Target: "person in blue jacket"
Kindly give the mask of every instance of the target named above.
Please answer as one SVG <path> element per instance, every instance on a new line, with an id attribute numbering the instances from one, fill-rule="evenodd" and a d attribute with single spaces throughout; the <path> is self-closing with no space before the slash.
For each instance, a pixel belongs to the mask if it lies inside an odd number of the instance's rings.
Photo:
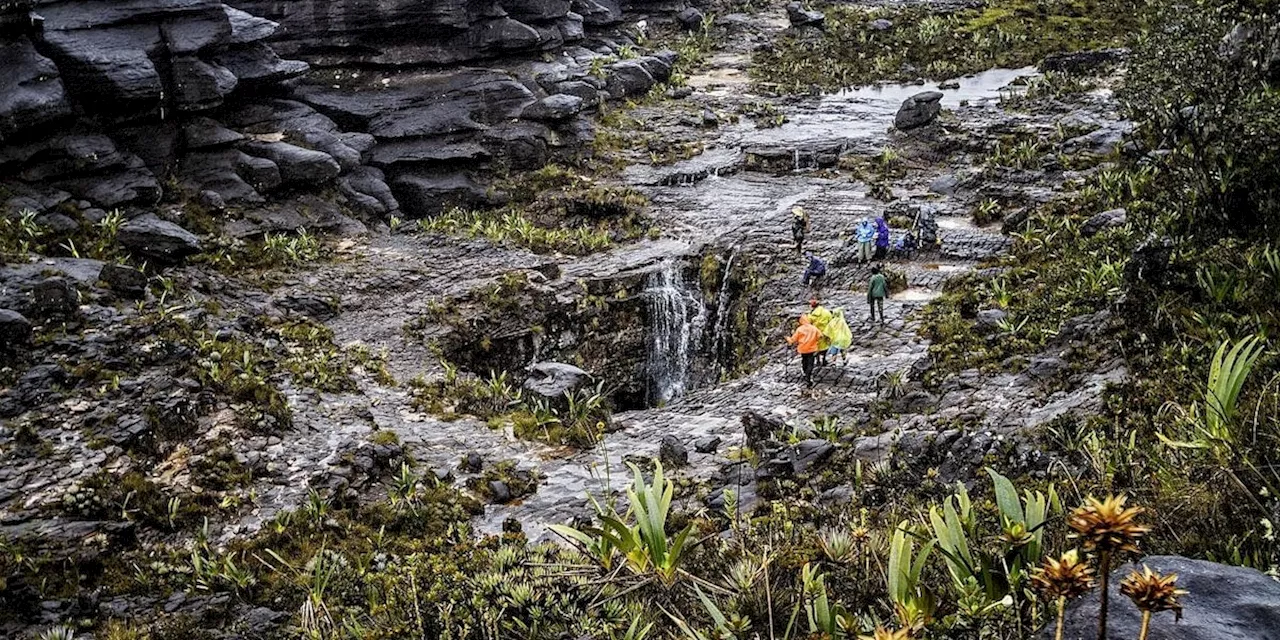
<path id="1" fill-rule="evenodd" d="M 857 258 L 859 263 L 866 263 L 871 261 L 873 253 L 872 252 L 876 233 L 875 228 L 869 219 L 863 217 L 860 221 L 855 231 L 855 240 L 858 246 Z"/>

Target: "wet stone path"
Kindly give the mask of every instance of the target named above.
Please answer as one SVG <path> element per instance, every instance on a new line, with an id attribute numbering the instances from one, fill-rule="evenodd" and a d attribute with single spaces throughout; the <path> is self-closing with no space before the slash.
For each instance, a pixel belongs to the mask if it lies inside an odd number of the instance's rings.
<path id="1" fill-rule="evenodd" d="M 349 249 L 350 258 L 302 277 L 277 295 L 305 292 L 338 298 L 342 312 L 327 322 L 339 343 L 358 342 L 387 354 L 388 368 L 399 382 L 440 373 L 421 337 L 406 336 L 404 326 L 443 299 L 494 283 L 504 274 L 556 263 L 561 273 L 555 286 L 608 273 L 652 270 L 665 259 L 696 254 L 700 247 L 718 247 L 768 269 L 758 315 L 771 330 L 771 340 L 756 369 L 739 378 L 693 390 L 661 407 L 620 413 L 599 447 L 584 451 L 519 440 L 472 417 L 446 420 L 413 410 L 405 385 L 382 386 L 369 373 L 357 376 L 359 389 L 343 395 L 288 389 L 297 429 L 286 437 L 249 442 L 251 453 L 273 472 L 257 486 L 260 507 L 221 532 L 221 539 L 254 531 L 281 510 L 295 508 L 318 482 L 355 482 L 360 470 L 350 463 L 375 429 L 395 432 L 407 453 L 424 465 L 467 478 L 456 466 L 467 453 L 480 453 L 488 464 L 508 459 L 542 474 L 536 493 L 510 505 L 489 505 L 477 524 L 482 532 L 497 532 L 507 518 L 517 518 L 532 537 L 546 536 L 545 525 L 588 514 L 587 492 L 601 494 L 611 473 L 615 492 L 625 474 L 624 458 L 657 456 L 663 436 L 676 436 L 689 450 L 689 464 L 675 473 L 701 482 L 716 477 L 742 439 L 741 414 L 750 411 L 785 420 L 835 414 L 857 425 L 881 396 L 885 376 L 906 372 L 927 354 L 928 344 L 918 333 L 913 313 L 935 296 L 945 280 L 1007 250 L 1010 241 L 995 227 L 977 228 L 965 217 L 976 196 L 972 191 L 942 195 L 928 189 L 936 178 L 973 169 L 976 158 L 961 151 L 942 162 L 913 161 L 906 176 L 892 181 L 895 204 L 929 202 L 938 208 L 942 249 L 891 265 L 906 272 L 909 288 L 886 303 L 887 323 L 870 325 L 865 300 L 866 266 L 849 263 L 847 243 L 859 218 L 885 214 L 887 203 L 869 197 L 867 184 L 829 171 L 814 172 L 802 159 L 832 152 L 870 157 L 889 146 L 922 146 L 890 130 L 894 113 L 904 97 L 928 88 L 917 86 L 859 90 L 782 105 L 791 122 L 775 129 L 758 129 L 746 122 L 713 130 L 702 156 L 667 167 L 637 167 L 623 177 L 649 195 L 663 235 L 582 258 L 549 257 L 481 242 L 403 234 L 375 236 Z M 988 375 L 969 370 L 880 424 L 883 433 L 861 437 L 851 445 L 868 460 L 884 454 L 891 439 L 910 432 L 937 432 L 961 418 L 996 432 L 1038 424 L 1086 404 L 1111 377 L 1101 376 L 1072 393 L 1045 394 L 1025 373 Z M 833 262 L 832 278 L 823 294 L 827 307 L 844 307 L 856 338 L 847 360 L 820 368 L 815 391 L 803 392 L 797 358 L 780 342 L 809 298 L 798 279 L 804 263 L 791 246 L 789 210 L 798 205 L 810 212 L 814 231 L 807 246 Z M 1007 83 L 1031 70 L 996 71 L 966 79 L 944 99 L 951 127 L 978 139 L 1017 123 L 1051 127 L 1051 119 L 1003 111 L 997 99 Z M 736 68 L 691 79 L 696 99 L 746 101 Z M 794 158 L 797 170 L 780 174 L 747 170 L 746 157 Z M 1041 199 L 1057 185 L 1034 182 L 1000 188 L 1025 189 Z M 695 442 L 720 439 L 714 451 L 697 452 Z"/>

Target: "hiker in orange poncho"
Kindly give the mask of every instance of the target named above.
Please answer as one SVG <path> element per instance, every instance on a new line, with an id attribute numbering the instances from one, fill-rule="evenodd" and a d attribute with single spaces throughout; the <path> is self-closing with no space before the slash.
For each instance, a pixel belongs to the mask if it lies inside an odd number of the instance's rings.
<path id="1" fill-rule="evenodd" d="M 800 316 L 799 325 L 793 334 L 787 340 L 788 344 L 795 345 L 797 350 L 801 357 L 802 369 L 807 387 L 813 388 L 813 373 L 816 355 L 819 349 L 819 342 L 823 335 L 812 323 L 808 314 Z"/>

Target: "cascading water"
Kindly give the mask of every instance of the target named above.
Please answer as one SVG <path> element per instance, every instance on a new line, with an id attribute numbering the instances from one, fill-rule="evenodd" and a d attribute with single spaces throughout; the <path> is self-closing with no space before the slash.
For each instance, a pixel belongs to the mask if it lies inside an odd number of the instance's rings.
<path id="1" fill-rule="evenodd" d="M 732 247 L 726 262 L 717 299 L 713 340 L 713 356 L 717 361 L 719 369 L 723 373 L 726 362 L 730 359 L 723 352 L 729 329 L 731 307 L 730 285 L 733 265 L 737 251 L 737 247 Z"/>
<path id="2" fill-rule="evenodd" d="M 675 262 L 663 262 L 662 268 L 650 275 L 645 295 L 649 301 L 651 316 L 648 362 L 648 370 L 651 392 L 651 404 L 662 404 L 677 398 L 686 392 L 693 351 L 701 338 L 706 312 L 700 297 L 686 288 L 681 272 Z"/>

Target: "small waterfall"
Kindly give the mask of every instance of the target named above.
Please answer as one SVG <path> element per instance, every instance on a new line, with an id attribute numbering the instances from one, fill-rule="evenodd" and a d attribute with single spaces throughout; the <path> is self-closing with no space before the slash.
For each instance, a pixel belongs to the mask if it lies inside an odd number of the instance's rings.
<path id="1" fill-rule="evenodd" d="M 645 295 L 649 301 L 651 316 L 648 365 L 652 404 L 666 403 L 683 395 L 686 390 L 693 352 L 701 338 L 706 312 L 699 296 L 686 288 L 681 271 L 676 263 L 669 261 L 663 263 L 662 268 L 650 275 Z"/>
<path id="2" fill-rule="evenodd" d="M 725 356 L 723 352 L 729 331 L 731 311 L 730 287 L 733 264 L 737 253 L 737 246 L 731 248 L 725 265 L 720 288 L 717 298 L 716 313 L 716 326 L 714 330 L 712 357 L 716 359 L 717 368 L 723 373 Z"/>

